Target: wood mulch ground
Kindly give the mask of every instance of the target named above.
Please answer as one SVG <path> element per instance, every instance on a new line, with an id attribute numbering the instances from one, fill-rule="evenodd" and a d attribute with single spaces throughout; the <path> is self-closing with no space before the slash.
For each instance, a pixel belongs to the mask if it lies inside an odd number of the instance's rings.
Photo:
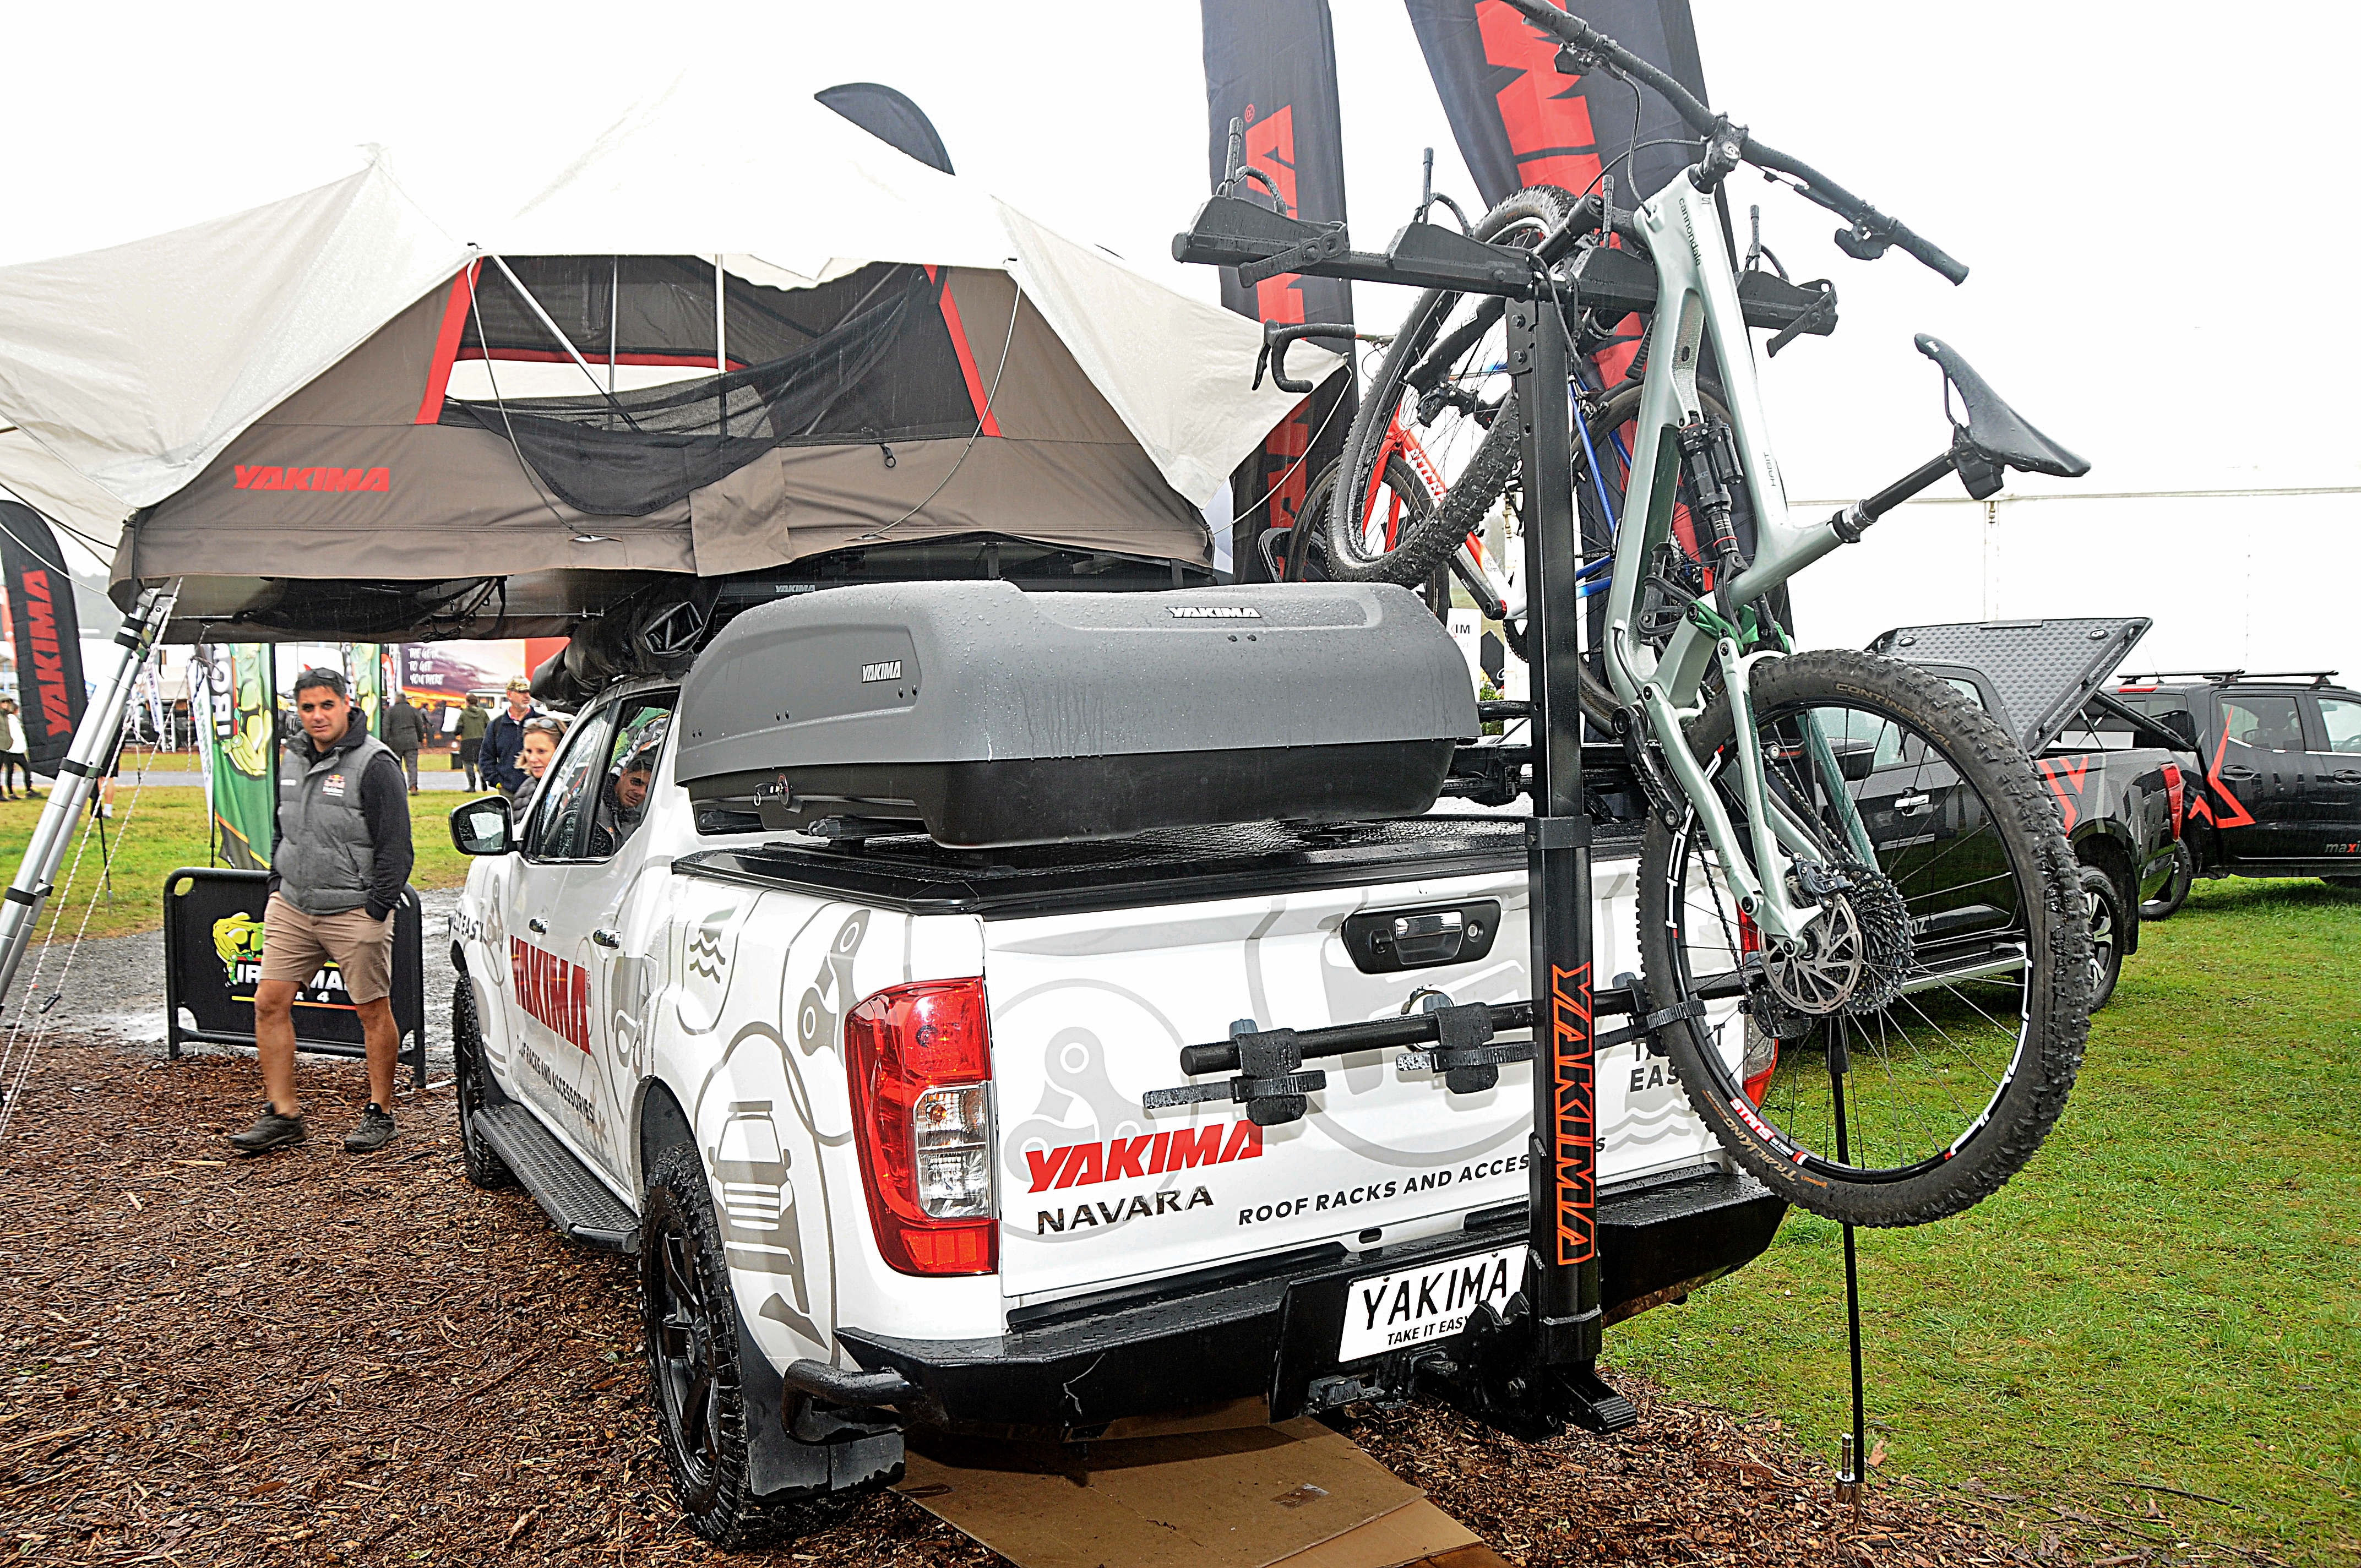
<path id="1" fill-rule="evenodd" d="M 220 1140 L 250 1118 L 258 1099 L 251 1059 L 153 1060 L 107 1046 L 51 1044 L 0 1148 L 0 1239 L 9 1264 L 0 1300 L 0 1562 L 203 1564 L 724 1562 L 675 1523 L 645 1399 L 631 1265 L 562 1243 L 522 1192 L 479 1193 L 463 1179 L 448 1090 L 402 1106 L 401 1136 L 378 1157 L 346 1157 L 339 1139 L 357 1109 L 361 1080 L 348 1063 L 301 1066 L 313 1140 L 297 1150 L 241 1161 Z M 1826 1467 L 1781 1444 L 1775 1424 L 1670 1400 L 1627 1382 L 1645 1418 L 1625 1437 L 1518 1444 L 1428 1404 L 1352 1421 L 1351 1435 L 1516 1563 L 1911 1564 L 2150 1560 L 2095 1536 L 2019 1541 L 1978 1523 L 1971 1504 L 1881 1489 L 1860 1515 L 1831 1501 Z M 876 1494 L 831 1508 L 810 1533 L 760 1558 L 770 1563 L 984 1564 L 1002 1562 L 901 1497 Z"/>

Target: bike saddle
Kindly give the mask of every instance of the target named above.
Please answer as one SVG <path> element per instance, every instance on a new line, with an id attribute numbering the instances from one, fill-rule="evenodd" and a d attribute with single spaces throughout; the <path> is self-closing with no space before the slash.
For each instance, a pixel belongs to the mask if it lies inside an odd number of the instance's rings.
<path id="1" fill-rule="evenodd" d="M 1968 443 L 1995 464 L 2023 471 L 2078 478 L 2088 472 L 2090 464 L 2044 435 L 2004 402 L 1954 349 L 1923 333 L 1914 338 L 1918 350 L 1939 366 L 1950 388 L 1956 390 L 1966 411 L 1965 436 Z"/>

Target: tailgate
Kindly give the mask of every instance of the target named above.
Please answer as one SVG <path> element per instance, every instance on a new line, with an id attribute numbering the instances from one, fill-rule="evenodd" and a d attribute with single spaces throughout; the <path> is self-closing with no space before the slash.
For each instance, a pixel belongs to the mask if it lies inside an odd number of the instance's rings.
<path id="1" fill-rule="evenodd" d="M 1398 1014 L 1419 987 L 1442 989 L 1455 1002 L 1509 1002 L 1528 996 L 1524 877 L 1495 873 L 1225 901 L 986 923 L 985 939 L 1000 1155 L 1001 1277 L 1016 1303 L 1321 1244 L 1373 1245 L 1455 1226 L 1461 1212 L 1524 1200 L 1531 1069 L 1510 1063 L 1492 1091 L 1449 1095 L 1437 1074 L 1400 1074 L 1391 1050 L 1321 1062 L 1329 1080 L 1301 1121 L 1263 1130 L 1228 1102 L 1146 1113 L 1144 1093 L 1181 1083 L 1178 1047 L 1224 1038 L 1234 1019 L 1301 1028 Z M 1695 1161 L 1711 1146 L 1665 1069 L 1628 1047 L 1600 1057 L 1601 1179 Z M 1499 905 L 1499 928 L 1488 954 L 1473 962 L 1370 974 L 1357 969 L 1340 934 L 1347 916 L 1487 901 Z M 1598 866 L 1599 972 L 1633 968 L 1630 861 Z"/>

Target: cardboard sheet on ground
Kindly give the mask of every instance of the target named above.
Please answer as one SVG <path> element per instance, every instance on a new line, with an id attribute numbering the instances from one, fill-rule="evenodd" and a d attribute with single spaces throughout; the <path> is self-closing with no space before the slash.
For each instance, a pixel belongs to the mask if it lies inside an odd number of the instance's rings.
<path id="1" fill-rule="evenodd" d="M 1473 1548 L 1477 1554 L 1465 1568 L 1494 1561 L 1469 1532 L 1343 1437 L 1308 1418 L 1286 1424 L 1062 1445 L 938 1438 L 910 1451 L 901 1493 L 1024 1568 L 1094 1568 L 1117 1563 L 1145 1568 L 1390 1568 Z"/>

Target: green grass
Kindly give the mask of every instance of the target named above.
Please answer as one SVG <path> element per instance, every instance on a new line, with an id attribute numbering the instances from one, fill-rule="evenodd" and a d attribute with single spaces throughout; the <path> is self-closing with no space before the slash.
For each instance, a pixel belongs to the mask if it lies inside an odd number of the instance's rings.
<path id="1" fill-rule="evenodd" d="M 2120 1552 L 2217 1542 L 2303 1563 L 2361 1562 L 2361 899 L 2312 881 L 2201 883 L 2178 916 L 2146 926 L 2112 1005 L 2094 1018 L 2088 1055 L 2068 1109 L 2041 1154 L 1997 1196 L 1956 1220 L 1915 1230 L 1859 1232 L 1870 1414 L 1885 1478 L 2012 1495 L 2000 1508 L 2029 1538 L 2048 1530 Z M 1762 1260 L 1691 1299 L 1610 1331 L 1609 1358 L 1684 1395 L 1778 1416 L 1805 1445 L 1834 1460 L 1848 1418 L 1840 1230 L 1795 1212 Z M 2175 1487 L 2230 1504 L 2205 1503 L 2131 1484 Z"/>
<path id="2" fill-rule="evenodd" d="M 106 823 L 113 859 L 111 898 L 101 881 L 101 850 L 96 832 L 83 833 L 91 818 L 82 817 L 55 882 L 65 896 L 52 899 L 41 911 L 36 940 L 47 939 L 62 904 L 64 918 L 54 929 L 59 941 L 70 939 L 88 914 L 87 936 L 110 936 L 160 928 L 162 881 L 173 868 L 208 864 L 207 820 L 203 789 L 182 785 L 152 787 L 140 792 L 134 806 L 134 780 L 127 774 L 118 783 L 114 818 Z M 466 878 L 466 861 L 450 843 L 447 815 L 467 796 L 438 793 L 410 797 L 416 860 L 411 883 L 423 890 L 458 885 Z M 13 878 L 42 805 L 41 801 L 0 802 L 0 879 Z M 82 854 L 80 869 L 68 887 L 77 847 Z"/>

